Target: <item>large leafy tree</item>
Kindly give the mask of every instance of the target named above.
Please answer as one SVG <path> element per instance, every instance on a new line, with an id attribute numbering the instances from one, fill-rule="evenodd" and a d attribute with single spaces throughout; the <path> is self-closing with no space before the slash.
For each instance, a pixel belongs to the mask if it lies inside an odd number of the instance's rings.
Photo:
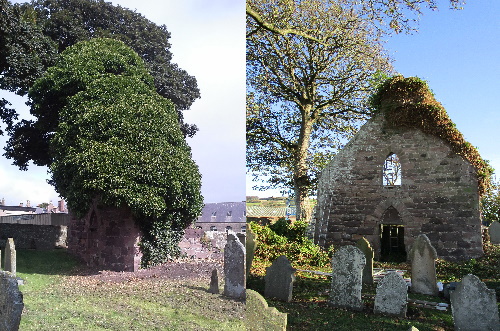
<path id="1" fill-rule="evenodd" d="M 482 196 L 480 202 L 480 207 L 482 219 L 484 224 L 490 225 L 494 221 L 500 221 L 500 182 L 495 180 L 492 176 L 491 183 L 487 191 Z"/>
<path id="2" fill-rule="evenodd" d="M 159 94 L 172 101 L 176 108 L 181 128 L 185 136 L 193 136 L 197 130 L 196 126 L 184 123 L 182 113 L 200 96 L 196 79 L 173 63 L 169 40 L 170 34 L 164 25 L 159 26 L 134 11 L 99 0 L 35 0 L 30 3 L 12 5 L 6 0 L 0 0 L 2 19 L 0 25 L 0 88 L 15 92 L 20 95 L 25 95 L 34 82 L 49 66 L 53 65 L 58 53 L 77 42 L 99 37 L 107 37 L 123 41 L 142 57 L 153 79 L 156 90 Z M 51 161 L 48 155 L 48 142 L 57 124 L 58 108 L 38 108 L 37 113 L 38 121 L 24 120 L 14 124 L 18 114 L 10 108 L 7 101 L 3 100 L 0 104 L 0 115 L 6 124 L 10 137 L 6 149 L 6 156 L 22 169 L 26 169 L 30 160 L 39 165 L 49 165 Z"/>
<path id="3" fill-rule="evenodd" d="M 366 0 L 362 1 L 346 0 L 247 0 L 247 168 L 257 178 L 264 178 L 268 181 L 261 189 L 274 188 L 292 189 L 296 200 L 298 218 L 308 219 L 311 211 L 307 206 L 307 198 L 314 193 L 317 174 L 328 160 L 327 155 L 332 155 L 357 129 L 360 123 L 370 115 L 366 102 L 380 79 L 392 72 L 390 61 L 383 48 L 383 38 L 393 32 L 407 32 L 415 28 L 408 13 L 420 14 L 422 6 L 435 7 L 434 0 L 390 0 L 392 1 Z M 460 2 L 451 0 L 452 6 L 458 7 Z"/>
<path id="4" fill-rule="evenodd" d="M 143 60 L 132 50 L 121 42 L 110 39 L 93 39 L 87 42 L 80 42 L 62 52 L 56 64 L 37 80 L 28 93 L 34 110 L 58 107 L 58 124 L 49 142 L 51 163 L 49 168 L 52 176 L 51 183 L 68 203 L 68 207 L 78 216 L 84 216 L 94 198 L 108 206 L 129 206 L 144 234 L 141 244 L 144 255 L 143 265 L 162 262 L 168 257 L 176 254 L 181 231 L 195 220 L 201 211 L 203 200 L 200 193 L 201 177 L 198 168 L 192 159 L 190 150 L 179 127 L 177 116 L 173 103 L 156 92 L 153 81 Z"/>

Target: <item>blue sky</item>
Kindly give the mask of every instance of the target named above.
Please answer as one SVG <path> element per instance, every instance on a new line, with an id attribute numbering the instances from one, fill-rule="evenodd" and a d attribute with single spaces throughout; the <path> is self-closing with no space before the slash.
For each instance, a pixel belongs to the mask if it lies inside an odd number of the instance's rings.
<path id="1" fill-rule="evenodd" d="M 158 24 L 165 24 L 171 35 L 173 62 L 196 78 L 202 95 L 184 115 L 187 123 L 193 123 L 200 127 L 196 137 L 186 139 L 192 150 L 193 157 L 199 167 L 202 177 L 202 193 L 206 202 L 225 202 L 244 201 L 245 195 L 245 13 L 243 0 L 146 0 L 142 1 L 130 0 L 112 0 L 111 2 L 136 11 Z M 31 166 L 27 172 L 23 172 L 11 165 L 11 161 L 0 155 L 0 198 L 5 197 L 7 205 L 16 205 L 29 199 L 32 204 L 51 201 L 55 203 L 60 197 L 46 181 L 49 177 L 46 167 Z M 9 97 L 17 109 L 26 108 L 22 99 Z M 30 115 L 26 109 L 21 113 L 25 118 Z M 5 138 L 0 137 L 0 145 L 4 146 Z M 7 95 L 0 92 L 0 97 Z"/>
<path id="2" fill-rule="evenodd" d="M 397 35 L 389 38 L 386 48 L 394 60 L 393 65 L 396 71 L 407 77 L 417 76 L 427 81 L 437 100 L 442 103 L 449 115 L 468 142 L 477 147 L 483 159 L 489 160 L 491 165 L 496 169 L 497 178 L 500 178 L 500 125 L 500 0 L 484 0 L 482 1 L 468 1 L 461 11 L 447 9 L 447 1 L 439 1 L 440 8 L 436 11 L 426 10 L 420 20 L 417 32 L 411 35 Z M 261 192 L 251 190 L 252 183 L 247 177 L 247 195 L 257 195 L 261 197 L 279 196 L 279 190 Z"/>

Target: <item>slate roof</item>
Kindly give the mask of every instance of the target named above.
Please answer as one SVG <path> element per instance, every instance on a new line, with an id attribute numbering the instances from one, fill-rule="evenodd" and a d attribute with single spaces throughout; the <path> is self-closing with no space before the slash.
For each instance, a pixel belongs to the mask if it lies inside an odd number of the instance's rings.
<path id="1" fill-rule="evenodd" d="M 202 215 L 198 217 L 197 223 L 246 223 L 246 202 L 224 202 L 222 203 L 206 203 L 202 211 Z"/>

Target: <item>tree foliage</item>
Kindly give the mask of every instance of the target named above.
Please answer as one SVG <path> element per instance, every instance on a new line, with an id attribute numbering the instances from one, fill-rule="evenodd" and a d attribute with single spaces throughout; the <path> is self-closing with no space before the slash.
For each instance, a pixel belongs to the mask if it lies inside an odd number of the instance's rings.
<path id="1" fill-rule="evenodd" d="M 106 37 L 120 40 L 132 48 L 146 63 L 148 71 L 153 77 L 155 88 L 158 93 L 173 102 L 176 107 L 181 128 L 185 136 L 193 136 L 197 130 L 196 126 L 184 123 L 182 114 L 200 95 L 195 78 L 171 62 L 172 58 L 169 41 L 170 35 L 165 25 L 159 26 L 134 11 L 99 0 L 34 0 L 30 4 L 12 5 L 6 0 L 0 0 L 2 19 L 0 25 L 0 87 L 14 92 L 20 95 L 25 95 L 34 82 L 49 66 L 53 65 L 58 53 L 77 42 L 99 37 Z M 24 120 L 14 124 L 18 114 L 8 107 L 8 102 L 4 101 L 1 105 L 0 116 L 7 125 L 10 138 L 5 155 L 14 160 L 14 164 L 25 170 L 30 160 L 39 165 L 49 165 L 48 148 L 48 140 L 58 123 L 52 120 L 57 118 L 57 109 L 38 109 L 46 114 L 37 122 Z"/>
<path id="2" fill-rule="evenodd" d="M 34 110 L 58 107 L 58 125 L 50 140 L 50 170 L 52 177 L 50 182 L 67 201 L 69 209 L 78 216 L 85 215 L 94 198 L 106 205 L 113 206 L 125 205 L 131 208 L 144 234 L 141 245 L 144 253 L 143 263 L 158 263 L 164 261 L 167 255 L 176 255 L 174 250 L 180 239 L 179 233 L 197 218 L 202 209 L 201 177 L 182 134 L 173 104 L 155 91 L 153 80 L 141 58 L 122 42 L 110 39 L 93 39 L 87 42 L 80 42 L 62 52 L 56 65 L 48 69 L 44 75 L 36 81 L 29 93 Z"/>
<path id="3" fill-rule="evenodd" d="M 392 72 L 390 61 L 383 48 L 383 38 L 391 33 L 410 32 L 414 27 L 412 15 L 419 15 L 423 7 L 436 7 L 434 0 L 361 0 L 247 0 L 247 169 L 257 178 L 265 178 L 268 184 L 260 188 L 264 189 L 271 188 L 294 189 L 298 217 L 307 219 L 308 214 L 300 215 L 305 209 L 307 197 L 314 193 L 317 175 L 332 154 L 356 132 L 361 122 L 370 115 L 367 100 L 381 80 Z M 450 0 L 452 7 L 459 7 L 460 1 Z"/>
<path id="4" fill-rule="evenodd" d="M 491 184 L 485 194 L 481 198 L 480 205 L 482 220 L 484 224 L 490 225 L 494 221 L 500 221 L 500 182 L 495 181 L 492 176 L 491 180 Z"/>

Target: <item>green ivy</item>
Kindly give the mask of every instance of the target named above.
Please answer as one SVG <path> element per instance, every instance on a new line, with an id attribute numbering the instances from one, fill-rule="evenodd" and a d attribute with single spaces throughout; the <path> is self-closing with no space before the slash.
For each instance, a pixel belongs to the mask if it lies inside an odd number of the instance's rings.
<path id="1" fill-rule="evenodd" d="M 466 141 L 449 117 L 444 108 L 435 98 L 427 83 L 417 77 L 405 78 L 399 75 L 386 80 L 378 87 L 376 92 L 370 99 L 370 105 L 374 114 L 384 114 L 387 127 L 399 127 L 416 128 L 427 134 L 433 135 L 448 143 L 453 151 L 466 159 L 475 167 L 478 179 L 479 193 L 481 197 L 488 189 L 493 169 L 486 160 L 482 159 L 476 148 Z"/>

